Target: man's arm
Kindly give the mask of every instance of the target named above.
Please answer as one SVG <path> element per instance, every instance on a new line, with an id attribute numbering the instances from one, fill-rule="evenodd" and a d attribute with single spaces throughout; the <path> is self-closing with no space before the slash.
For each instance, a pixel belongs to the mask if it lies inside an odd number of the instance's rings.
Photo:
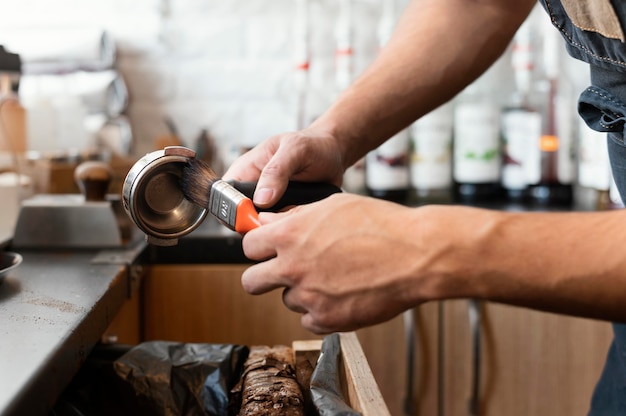
<path id="1" fill-rule="evenodd" d="M 416 275 L 431 276 L 436 284 L 431 287 L 432 292 L 418 294 L 417 298 L 437 299 L 458 298 L 476 298 L 559 313 L 608 320 L 626 322 L 626 256 L 622 252 L 626 242 L 626 209 L 606 212 L 537 213 L 517 213 L 492 211 L 463 207 L 426 207 L 413 211 L 414 225 L 419 231 L 423 257 L 415 258 Z"/>
<path id="2" fill-rule="evenodd" d="M 533 213 L 507 212 L 460 206 L 427 206 L 412 208 L 376 199 L 347 194 L 338 194 L 316 203 L 300 206 L 281 214 L 262 213 L 261 220 L 264 225 L 248 233 L 243 240 L 244 253 L 252 259 L 265 260 L 248 268 L 242 276 L 243 288 L 254 295 L 284 288 L 283 301 L 289 309 L 303 314 L 302 323 L 308 329 L 317 333 L 352 330 L 386 321 L 408 309 L 429 301 L 462 298 L 473 298 L 565 314 L 613 321 L 626 322 L 626 256 L 622 252 L 626 244 L 626 210 L 603 212 L 539 212 Z"/>
<path id="3" fill-rule="evenodd" d="M 369 68 L 342 94 L 331 108 L 310 127 L 329 132 L 338 140 L 343 148 L 344 166 L 349 166 L 366 153 L 422 115 L 450 99 L 490 67 L 503 52 L 518 28 L 536 4 L 536 0 L 505 1 L 501 0 L 414 0 L 409 5 L 398 22 L 392 38 Z"/>

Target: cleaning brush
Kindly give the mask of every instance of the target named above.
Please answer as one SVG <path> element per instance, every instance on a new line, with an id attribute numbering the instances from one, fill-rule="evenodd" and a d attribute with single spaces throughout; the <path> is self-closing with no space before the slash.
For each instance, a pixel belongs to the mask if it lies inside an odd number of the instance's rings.
<path id="1" fill-rule="evenodd" d="M 341 192 L 340 188 L 332 184 L 320 182 L 308 182 L 290 181 L 284 194 L 275 205 L 266 209 L 258 209 L 251 201 L 258 182 L 234 181 L 225 181 L 219 178 L 207 163 L 199 159 L 191 158 L 183 170 L 181 181 L 182 192 L 186 199 L 199 206 L 205 208 L 220 221 L 229 228 L 241 233 L 246 232 L 258 226 L 258 210 L 277 212 L 285 208 L 296 205 L 301 205 L 321 200 L 335 193 Z"/>

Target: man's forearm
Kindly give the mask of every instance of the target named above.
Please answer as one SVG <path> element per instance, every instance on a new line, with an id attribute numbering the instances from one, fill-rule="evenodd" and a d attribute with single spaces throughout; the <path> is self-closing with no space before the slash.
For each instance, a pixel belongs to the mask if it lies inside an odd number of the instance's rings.
<path id="1" fill-rule="evenodd" d="M 450 99 L 494 63 L 505 49 L 516 30 L 529 13 L 535 1 L 526 0 L 513 2 L 498 0 L 477 1 L 473 0 L 414 0 L 409 5 L 401 18 L 391 39 L 374 62 L 347 90 L 343 92 L 333 106 L 312 125 L 332 132 L 341 140 L 344 147 L 344 159 L 347 166 L 419 117 Z"/>
<path id="2" fill-rule="evenodd" d="M 460 207 L 446 207 L 428 214 L 420 221 L 429 221 L 432 225 L 431 231 L 439 236 L 432 235 L 432 262 L 429 266 L 440 278 L 440 283 L 432 297 L 441 299 L 453 297 L 477 298 L 537 309 L 586 317 L 626 322 L 626 257 L 622 252 L 626 244 L 626 211 L 571 213 L 520 213 L 500 212 Z M 440 235 L 444 221 L 446 225 L 446 235 Z"/>

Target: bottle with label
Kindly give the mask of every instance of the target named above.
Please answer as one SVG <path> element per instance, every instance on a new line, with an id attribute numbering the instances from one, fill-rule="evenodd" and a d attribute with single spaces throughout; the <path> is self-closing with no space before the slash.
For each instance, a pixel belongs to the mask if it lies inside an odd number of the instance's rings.
<path id="1" fill-rule="evenodd" d="M 409 146 L 410 138 L 408 129 L 404 129 L 392 137 L 376 149 L 368 153 L 366 157 L 366 183 L 367 193 L 371 196 L 400 203 L 408 203 L 410 184 L 409 180 L 410 176 L 409 171 Z"/>
<path id="2" fill-rule="evenodd" d="M 451 196 L 452 174 L 452 143 L 453 121 L 453 104 L 449 102 L 418 119 L 410 128 L 411 138 L 410 166 L 412 195 L 417 203 L 431 203 L 448 201 Z"/>
<path id="3" fill-rule="evenodd" d="M 410 137 L 408 128 L 397 133 L 377 148 L 367 154 L 365 160 L 365 183 L 367 195 L 400 203 L 408 203 L 410 190 L 409 154 Z M 378 48 L 383 48 L 391 36 L 398 17 L 398 12 L 396 0 L 385 0 L 382 5 L 382 14 L 378 24 Z"/>
<path id="4" fill-rule="evenodd" d="M 453 147 L 453 167 L 454 197 L 457 202 L 469 204 L 491 202 L 498 199 L 501 195 L 500 176 L 501 167 L 499 106 L 493 98 L 489 78 L 484 75 L 459 94 L 455 100 L 453 126 L 454 130 Z"/>
<path id="5" fill-rule="evenodd" d="M 502 163 L 501 184 L 507 199 L 513 202 L 524 202 L 528 195 L 529 173 L 540 168 L 539 153 L 535 151 L 541 138 L 542 120 L 542 114 L 530 103 L 532 96 L 532 85 L 534 69 L 534 53 L 532 32 L 529 19 L 518 30 L 513 41 L 511 51 L 511 66 L 513 70 L 515 87 L 510 102 L 504 109 L 501 116 L 502 150 Z"/>
<path id="6" fill-rule="evenodd" d="M 2 73 L 0 77 L 0 152 L 6 152 L 15 158 L 19 154 L 24 154 L 27 149 L 26 111 L 20 102 L 18 95 L 13 89 L 14 80 L 11 74 Z"/>
<path id="7" fill-rule="evenodd" d="M 570 206 L 573 202 L 573 180 L 574 172 L 573 149 L 573 140 L 575 120 L 575 101 L 568 93 L 567 79 L 560 75 L 559 56 L 562 47 L 559 43 L 560 37 L 555 30 L 544 30 L 543 37 L 542 70 L 536 84 L 536 96 L 540 99 L 537 105 L 542 115 L 542 133 L 537 150 L 539 155 L 540 167 L 529 180 L 529 195 L 532 202 L 542 206 Z"/>

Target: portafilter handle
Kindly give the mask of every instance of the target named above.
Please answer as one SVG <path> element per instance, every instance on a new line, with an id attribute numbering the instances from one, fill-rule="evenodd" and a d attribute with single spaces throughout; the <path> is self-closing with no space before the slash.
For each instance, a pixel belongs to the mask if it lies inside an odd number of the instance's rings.
<path id="1" fill-rule="evenodd" d="M 74 172 L 74 179 L 79 189 L 85 197 L 85 201 L 105 201 L 107 192 L 112 179 L 112 171 L 110 167 L 107 163 L 99 161 L 87 161 L 78 165 Z"/>

